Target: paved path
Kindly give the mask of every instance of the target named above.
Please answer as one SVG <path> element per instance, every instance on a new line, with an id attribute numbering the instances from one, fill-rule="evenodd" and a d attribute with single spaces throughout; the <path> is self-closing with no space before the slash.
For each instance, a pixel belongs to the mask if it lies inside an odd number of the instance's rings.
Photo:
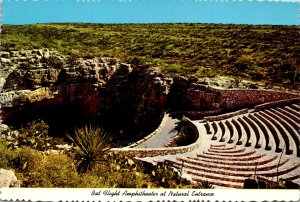
<path id="1" fill-rule="evenodd" d="M 174 129 L 179 121 L 178 119 L 170 117 L 169 115 L 165 115 L 168 116 L 167 119 L 160 132 L 153 137 L 149 139 L 143 143 L 135 147 L 138 148 L 163 148 L 167 144 L 176 136 L 177 132 L 178 131 Z"/>

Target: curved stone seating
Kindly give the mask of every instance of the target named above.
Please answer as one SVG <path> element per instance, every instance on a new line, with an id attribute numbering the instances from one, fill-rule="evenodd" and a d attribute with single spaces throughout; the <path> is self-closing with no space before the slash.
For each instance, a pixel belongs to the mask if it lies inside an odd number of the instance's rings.
<path id="1" fill-rule="evenodd" d="M 183 152 L 157 156 L 157 161 L 166 161 L 170 163 L 179 170 L 182 176 L 195 182 L 206 180 L 212 184 L 225 187 L 242 188 L 245 179 L 251 176 L 255 173 L 263 177 L 272 178 L 272 180 L 277 177 L 284 179 L 288 179 L 300 184 L 300 180 L 296 178 L 300 176 L 300 129 L 298 121 L 300 118 L 295 110 L 299 105 L 289 103 L 289 107 L 284 106 L 281 108 L 275 105 L 263 108 L 255 111 L 251 110 L 246 114 L 239 115 L 221 120 L 207 121 L 203 120 L 199 122 L 197 126 L 199 130 L 212 136 L 202 136 L 202 143 L 205 139 L 204 147 L 199 146 L 194 150 L 190 150 L 183 154 Z M 283 156 L 279 158 L 282 151 L 284 151 Z"/>
<path id="2" fill-rule="evenodd" d="M 207 122 L 204 124 L 205 130 L 206 128 L 206 133 L 208 134 L 212 134 L 211 128 L 209 122 Z"/>
<path id="3" fill-rule="evenodd" d="M 218 153 L 212 152 L 206 151 L 208 152 L 204 152 L 202 153 L 210 156 L 228 157 L 238 157 L 249 156 L 255 153 L 255 151 L 252 151 L 240 153 L 228 153 L 230 154 L 226 153 L 227 154 L 223 153 Z"/>
<path id="4" fill-rule="evenodd" d="M 218 127 L 215 121 L 214 123 L 213 121 L 212 126 L 213 130 L 214 130 L 212 138 L 212 140 L 216 140 L 216 138 L 217 140 L 216 135 L 218 131 Z"/>
<path id="5" fill-rule="evenodd" d="M 224 145 L 214 145 L 209 148 L 208 152 L 204 152 L 204 154 L 198 154 L 197 157 L 179 157 L 174 160 L 169 161 L 174 167 L 191 176 L 192 181 L 199 182 L 205 180 L 214 185 L 225 187 L 238 188 L 242 188 L 244 180 L 256 173 L 261 176 L 268 177 L 278 177 L 284 179 L 289 179 L 295 181 L 297 176 L 299 176 L 299 172 L 295 172 L 300 166 L 300 161 L 293 162 L 288 158 L 283 157 L 279 164 L 277 155 L 273 156 L 263 154 L 252 151 L 248 151 L 244 148 L 238 148 L 234 146 L 228 147 Z M 242 153 L 244 155 L 239 157 Z M 254 159 L 249 159 L 250 157 Z"/>
<path id="6" fill-rule="evenodd" d="M 227 120 L 226 119 L 225 124 L 227 127 L 229 131 L 229 138 L 228 143 L 233 143 L 234 141 L 233 137 L 234 135 L 234 131 L 233 127 L 229 121 Z"/>
<path id="7" fill-rule="evenodd" d="M 260 165 L 268 163 L 273 161 L 277 159 L 277 156 L 266 156 L 256 155 L 256 159 L 254 158 L 253 157 L 250 161 L 249 158 L 239 158 L 239 159 L 234 161 L 233 159 L 227 160 L 223 159 L 221 160 L 217 160 L 201 157 L 187 157 L 187 159 L 191 159 L 195 161 L 201 162 L 205 162 L 217 164 L 232 165 L 236 165 L 251 166 Z"/>
<path id="8" fill-rule="evenodd" d="M 300 110 L 300 106 L 296 104 L 293 104 L 289 106 L 299 112 Z"/>
<path id="9" fill-rule="evenodd" d="M 270 121 L 263 117 L 259 114 L 255 113 L 254 116 L 255 116 L 264 123 L 267 127 L 267 128 L 271 133 L 273 138 L 274 138 L 276 146 L 275 152 L 281 152 L 282 150 L 283 143 L 283 139 L 280 139 L 281 136 L 279 131 L 277 129 Z"/>
<path id="10" fill-rule="evenodd" d="M 235 170 L 236 171 L 244 171 L 246 172 L 241 172 L 236 174 L 236 176 L 245 176 L 250 175 L 245 171 L 254 171 L 256 170 L 258 172 L 263 171 L 267 171 L 276 169 L 278 165 L 279 167 L 285 164 L 290 160 L 286 159 L 281 160 L 280 165 L 276 160 L 270 161 L 268 163 L 244 166 L 245 165 L 236 165 L 228 164 L 226 165 L 222 164 L 218 164 L 203 162 L 196 161 L 188 159 L 177 158 L 175 162 L 173 159 L 172 163 L 186 167 L 191 168 L 195 170 L 207 171 L 212 173 L 221 174 L 234 175 Z"/>
<path id="11" fill-rule="evenodd" d="M 295 120 L 299 122 L 300 120 L 300 112 L 297 111 L 293 109 L 288 106 L 285 106 L 284 109 L 285 110 L 289 112 L 293 115 L 295 115 L 291 117 L 295 118 Z"/>
<path id="12" fill-rule="evenodd" d="M 263 132 L 260 130 L 259 126 L 257 126 L 255 122 L 252 121 L 252 119 L 250 119 L 246 116 L 241 117 L 244 119 L 247 124 L 249 124 L 250 127 L 248 128 L 251 130 L 251 134 L 256 137 L 256 142 L 254 148 L 261 148 L 263 144 L 262 138 L 261 137 L 263 136 Z M 266 146 L 266 144 L 264 144 L 264 149 Z"/>
<path id="13" fill-rule="evenodd" d="M 264 123 L 255 117 L 254 115 L 250 114 L 249 114 L 248 118 L 249 118 L 258 125 L 262 132 L 263 132 L 264 136 L 265 143 L 266 147 L 265 145 L 265 150 L 272 150 L 272 147 L 275 146 L 274 142 L 275 142 L 273 138 L 271 138 L 272 136 L 272 134 L 266 129 L 267 127 Z"/>
<path id="14" fill-rule="evenodd" d="M 242 131 L 241 127 L 238 122 L 234 119 L 232 119 L 232 122 L 233 124 L 237 130 L 238 135 L 238 139 L 236 144 L 238 145 L 242 145 L 243 144 L 242 139 Z"/>
<path id="15" fill-rule="evenodd" d="M 192 179 L 192 181 L 197 182 L 195 183 L 199 182 L 201 183 L 202 181 L 206 181 L 214 185 L 223 187 L 227 187 L 241 189 L 243 188 L 243 182 L 231 182 L 225 181 L 221 178 L 213 179 L 202 176 L 201 177 L 197 177 L 193 176 Z"/>
<path id="16" fill-rule="evenodd" d="M 225 127 L 222 121 L 221 122 L 220 120 L 219 125 L 221 129 L 221 136 L 219 140 L 221 142 L 225 142 L 225 136 L 224 138 L 225 134 L 225 130 L 226 132 Z"/>
<path id="17" fill-rule="evenodd" d="M 225 151 L 229 150 L 236 149 L 236 146 L 226 146 L 226 144 L 218 145 L 211 144 L 210 147 L 211 148 L 215 150 L 223 150 L 221 151 L 227 150 Z"/>
<path id="18" fill-rule="evenodd" d="M 223 150 L 216 148 L 212 147 L 208 149 L 209 152 L 220 153 L 240 153 L 245 151 L 247 149 L 243 148 L 239 148 L 223 149 Z"/>
<path id="19" fill-rule="evenodd" d="M 276 111 L 277 112 L 284 115 L 289 119 L 286 119 L 290 122 L 297 131 L 299 130 L 299 121 L 297 121 L 297 117 L 292 114 L 289 112 L 283 109 L 279 108 L 277 108 Z"/>
<path id="20" fill-rule="evenodd" d="M 247 135 L 246 144 L 245 142 L 245 147 L 250 147 L 253 141 L 249 140 L 251 139 L 251 134 L 249 126 L 247 125 L 243 119 L 239 117 L 238 119 L 237 119 L 246 133 Z"/>
<path id="21" fill-rule="evenodd" d="M 272 117 L 268 115 L 263 111 L 262 111 L 258 113 L 266 119 L 267 119 L 278 129 L 279 133 L 284 141 L 285 143 L 285 150 L 286 148 L 285 154 L 288 155 L 292 154 L 293 152 L 293 148 L 295 149 L 297 148 L 296 144 L 298 143 L 295 143 L 295 145 L 292 145 L 292 143 L 289 137 L 289 134 L 287 130 L 276 120 Z"/>
<path id="22" fill-rule="evenodd" d="M 293 127 L 297 132 L 298 133 L 300 133 L 299 128 L 299 123 L 298 123 L 289 117 L 289 116 L 282 112 L 281 113 L 279 109 L 274 110 L 276 109 L 270 109 L 270 111 L 280 117 L 281 117 Z"/>
<path id="23" fill-rule="evenodd" d="M 272 116 L 276 118 L 275 120 L 280 122 L 288 132 L 291 136 L 295 144 L 296 153 L 299 158 L 300 156 L 300 141 L 299 137 L 300 137 L 296 130 L 285 120 L 287 119 L 284 119 L 271 111 L 267 110 L 263 111 L 270 116 Z"/>

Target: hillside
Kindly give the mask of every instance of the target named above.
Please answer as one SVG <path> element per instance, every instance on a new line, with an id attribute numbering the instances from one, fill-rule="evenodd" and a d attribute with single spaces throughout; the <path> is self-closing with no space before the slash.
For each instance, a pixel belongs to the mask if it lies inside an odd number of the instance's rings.
<path id="1" fill-rule="evenodd" d="M 121 24 L 117 25 L 103 24 L 38 24 L 20 26 L 4 25 L 2 36 L 2 50 L 14 50 L 40 48 L 53 48 L 60 52 L 73 58 L 83 57 L 88 58 L 96 56 L 106 56 L 115 57 L 131 63 L 150 63 L 160 67 L 166 74 L 193 74 L 199 77 L 208 76 L 224 75 L 264 82 L 271 85 L 280 85 L 291 88 L 299 87 L 299 59 L 299 51 L 300 47 L 299 30 L 296 26 L 260 26 L 205 24 Z"/>

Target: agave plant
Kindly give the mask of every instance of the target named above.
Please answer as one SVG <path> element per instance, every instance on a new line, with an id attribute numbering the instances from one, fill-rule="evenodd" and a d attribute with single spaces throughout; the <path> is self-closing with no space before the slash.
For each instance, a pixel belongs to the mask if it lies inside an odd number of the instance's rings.
<path id="1" fill-rule="evenodd" d="M 100 163 L 104 161 L 104 157 L 106 153 L 107 153 L 109 149 L 108 145 L 109 141 L 109 136 L 102 127 L 95 127 L 91 126 L 86 126 L 82 128 L 76 128 L 73 136 L 66 134 L 66 137 L 74 144 L 75 148 L 75 154 L 74 159 L 78 162 L 77 171 L 81 173 L 87 171 L 93 167 L 96 163 Z"/>
<path id="2" fill-rule="evenodd" d="M 203 189 L 213 189 L 214 187 L 211 183 L 205 180 L 204 180 L 199 183 L 199 187 Z"/>

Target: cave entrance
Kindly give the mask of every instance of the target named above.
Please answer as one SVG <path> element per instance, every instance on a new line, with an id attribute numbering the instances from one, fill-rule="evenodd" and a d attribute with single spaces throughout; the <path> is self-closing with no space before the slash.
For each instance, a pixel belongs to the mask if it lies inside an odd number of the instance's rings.
<path id="1" fill-rule="evenodd" d="M 5 121 L 4 123 L 14 127 L 19 128 L 24 126 L 31 121 L 40 119 L 46 122 L 49 126 L 49 135 L 56 137 L 64 137 L 66 133 L 72 133 L 76 127 L 80 127 L 86 124 L 94 123 L 93 117 L 87 115 L 83 109 L 77 104 L 71 104 L 56 104 L 48 106 L 34 107 L 24 110 L 16 112 L 13 115 L 10 119 Z"/>

